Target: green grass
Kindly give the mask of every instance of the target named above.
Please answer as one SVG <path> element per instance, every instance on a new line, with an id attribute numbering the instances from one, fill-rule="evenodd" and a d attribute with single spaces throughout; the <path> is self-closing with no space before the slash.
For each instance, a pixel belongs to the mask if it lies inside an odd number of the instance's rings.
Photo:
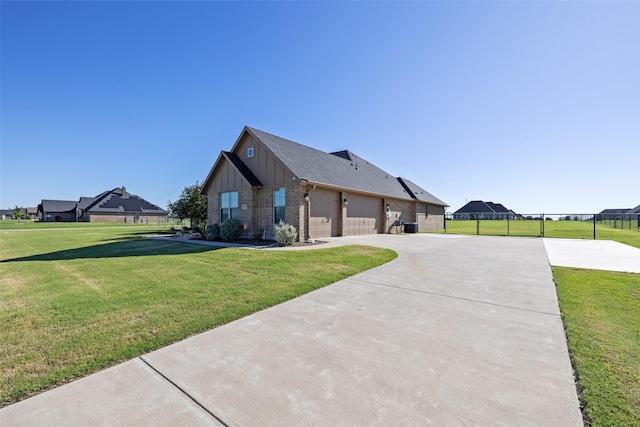
<path id="1" fill-rule="evenodd" d="M 558 267 L 552 267 L 563 319 L 567 331 L 569 348 L 574 365 L 580 380 L 587 419 L 594 426 L 640 426 L 640 274 L 611 272 Z"/>
<path id="2" fill-rule="evenodd" d="M 514 221 L 498 220 L 480 220 L 480 235 L 489 235 L 531 236 L 536 237 L 541 235 L 540 221 L 534 220 L 518 220 Z M 593 239 L 593 223 L 580 221 L 544 221 L 544 237 L 583 239 Z M 640 248 L 640 230 L 624 230 L 598 224 L 596 228 L 596 240 L 613 240 L 636 247 Z M 477 234 L 477 222 L 473 220 L 448 220 L 447 225 L 447 234 Z M 435 231 L 441 233 L 445 231 Z"/>
<path id="3" fill-rule="evenodd" d="M 165 230 L 172 225 L 154 223 L 145 224 L 128 222 L 129 223 L 119 222 L 41 222 L 30 220 L 0 220 L 0 230 L 30 230 L 37 229 L 41 230 L 50 229 L 66 229 L 89 228 L 110 228 L 119 227 L 156 229 L 161 228 Z"/>
<path id="4" fill-rule="evenodd" d="M 87 228 L 0 232 L 0 386 L 0 408 L 34 394 L 282 302 L 391 260 L 397 256 L 394 251 L 362 246 L 352 246 L 304 251 L 269 251 L 211 247 L 177 242 L 151 240 L 140 238 L 155 230 L 149 229 L 95 226 Z"/>

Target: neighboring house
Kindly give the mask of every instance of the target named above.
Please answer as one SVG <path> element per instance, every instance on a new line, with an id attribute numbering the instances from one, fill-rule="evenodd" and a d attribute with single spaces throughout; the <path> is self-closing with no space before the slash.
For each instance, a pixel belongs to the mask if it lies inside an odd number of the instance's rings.
<path id="1" fill-rule="evenodd" d="M 5 210 L 3 209 L 1 210 L 0 211 L 0 219 L 13 219 L 17 216 L 14 215 L 14 209 L 9 209 Z M 32 219 L 36 218 L 37 214 L 37 208 L 33 207 L 28 207 L 30 208 L 24 208 L 26 211 L 27 216 L 31 219 Z"/>
<path id="2" fill-rule="evenodd" d="M 148 223 L 159 222 L 166 223 L 168 212 L 138 196 L 128 193 L 124 187 L 106 191 L 93 198 L 81 197 L 78 203 L 77 211 L 78 219 L 85 222 L 135 222 Z"/>
<path id="3" fill-rule="evenodd" d="M 30 207 L 26 208 L 27 211 L 27 216 L 28 214 L 29 218 L 34 219 L 37 217 L 37 207 Z"/>
<path id="4" fill-rule="evenodd" d="M 629 213 L 633 210 L 630 208 L 612 208 L 610 209 L 605 209 L 596 215 L 598 221 L 607 220 L 619 220 L 624 217 L 626 213 Z"/>
<path id="5" fill-rule="evenodd" d="M 77 221 L 90 222 L 140 222 L 144 223 L 155 222 L 167 223 L 168 212 L 136 195 L 127 193 L 126 187 L 106 191 L 95 197 L 82 197 L 77 201 L 67 201 L 45 200 L 38 206 L 38 220 L 49 222 L 73 222 Z"/>
<path id="6" fill-rule="evenodd" d="M 596 215 L 598 221 L 611 220 L 617 220 L 640 219 L 640 215 L 636 216 L 636 214 L 640 214 L 640 204 L 634 208 L 605 209 Z"/>
<path id="7" fill-rule="evenodd" d="M 37 209 L 37 217 L 38 221 L 47 222 L 76 222 L 76 208 L 77 202 L 73 201 L 55 200 L 42 200 Z"/>
<path id="8" fill-rule="evenodd" d="M 508 209 L 500 203 L 486 202 L 479 200 L 471 201 L 453 213 L 453 220 L 469 220 L 480 219 L 503 220 L 508 219 L 515 220 L 517 216 L 514 212 Z"/>
<path id="9" fill-rule="evenodd" d="M 448 205 L 414 183 L 404 178 L 396 178 L 349 151 L 327 153 L 246 126 L 230 150 L 221 152 L 203 183 L 201 192 L 208 197 L 208 223 L 220 223 L 231 217 L 237 217 L 244 223 L 247 236 L 273 238 L 274 226 L 281 220 L 297 228 L 299 239 L 371 234 L 400 231 L 402 227 L 394 227 L 395 221 L 416 222 L 419 230 L 444 229 L 444 210 Z"/>

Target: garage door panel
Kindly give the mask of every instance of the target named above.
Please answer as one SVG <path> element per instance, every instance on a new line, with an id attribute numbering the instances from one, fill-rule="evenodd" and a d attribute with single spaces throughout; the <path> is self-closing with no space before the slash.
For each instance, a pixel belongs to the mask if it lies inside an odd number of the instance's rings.
<path id="1" fill-rule="evenodd" d="M 345 223 L 345 235 L 359 235 L 374 234 L 383 232 L 383 224 L 382 220 L 383 210 L 383 200 L 378 198 L 358 195 L 349 195 L 348 200 L 347 217 Z"/>
<path id="2" fill-rule="evenodd" d="M 339 207 L 340 209 L 339 193 L 332 191 L 317 189 L 311 193 L 309 228 L 309 234 L 311 238 L 333 237 L 339 235 Z"/>

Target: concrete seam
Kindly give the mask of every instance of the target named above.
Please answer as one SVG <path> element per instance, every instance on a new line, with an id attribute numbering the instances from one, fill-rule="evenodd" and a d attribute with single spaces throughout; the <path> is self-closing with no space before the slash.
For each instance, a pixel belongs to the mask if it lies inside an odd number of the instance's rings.
<path id="1" fill-rule="evenodd" d="M 160 376 L 186 396 L 202 409 L 206 412 L 212 417 L 224 426 L 228 427 L 230 426 L 208 409 L 196 399 L 178 385 L 157 369 L 153 366 L 152 366 L 150 362 L 146 360 L 140 355 L 139 359 Z"/>
<path id="2" fill-rule="evenodd" d="M 468 298 L 461 297 L 443 294 L 427 291 L 379 283 L 360 280 L 355 279 L 351 279 L 351 280 L 362 283 L 367 284 L 386 287 L 396 289 L 426 294 L 465 301 L 488 305 L 517 310 L 561 318 L 559 314 L 552 313 L 512 306 L 476 300 Z"/>

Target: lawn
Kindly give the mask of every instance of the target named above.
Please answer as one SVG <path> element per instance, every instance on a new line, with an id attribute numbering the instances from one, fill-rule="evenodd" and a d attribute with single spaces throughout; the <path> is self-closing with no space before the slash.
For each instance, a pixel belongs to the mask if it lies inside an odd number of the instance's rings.
<path id="1" fill-rule="evenodd" d="M 142 238 L 157 231 L 157 227 L 102 227 L 0 232 L 0 392 L 0 408 L 37 393 L 277 304 L 393 259 L 397 256 L 394 251 L 362 246 L 350 246 L 309 251 L 274 251 L 209 247 L 184 243 Z"/>
<path id="2" fill-rule="evenodd" d="M 537 220 L 517 220 L 513 221 L 499 220 L 480 220 L 479 225 L 479 235 L 501 235 L 537 237 L 541 235 L 541 222 Z M 593 239 L 593 223 L 586 221 L 544 221 L 544 237 L 583 239 Z M 640 248 L 640 231 L 634 230 L 614 228 L 606 225 L 596 224 L 596 240 L 613 240 Z M 478 224 L 476 220 L 448 220 L 446 224 L 446 234 L 476 234 L 478 230 Z M 445 231 L 435 231 L 441 233 Z"/>
<path id="3" fill-rule="evenodd" d="M 640 426 L 640 274 L 610 272 L 559 267 L 552 267 L 564 323 L 567 331 L 569 348 L 573 363 L 579 377 L 587 422 L 594 426 Z"/>
<path id="4" fill-rule="evenodd" d="M 172 223 L 176 223 L 175 227 L 178 227 L 176 220 L 170 219 L 168 224 L 160 223 L 152 223 L 146 224 L 127 222 L 129 223 L 119 222 L 41 222 L 30 220 L 0 220 L 0 230 L 31 230 L 36 229 L 40 230 L 59 229 L 96 228 L 120 228 L 124 227 L 131 228 L 150 228 L 161 229 L 165 231 L 167 227 L 171 227 Z"/>

